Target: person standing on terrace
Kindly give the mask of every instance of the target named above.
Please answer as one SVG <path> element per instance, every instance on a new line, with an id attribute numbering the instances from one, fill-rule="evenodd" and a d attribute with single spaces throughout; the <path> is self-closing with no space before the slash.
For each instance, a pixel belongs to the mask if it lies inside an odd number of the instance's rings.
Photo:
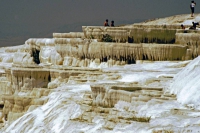
<path id="1" fill-rule="evenodd" d="M 105 23 L 104 21 L 104 26 L 109 26 L 108 21 L 108 19 L 106 19 Z"/>
<path id="2" fill-rule="evenodd" d="M 192 1 L 191 2 L 190 6 L 191 12 L 191 17 L 195 16 L 194 15 L 194 8 L 196 4 L 196 2 Z"/>
<path id="3" fill-rule="evenodd" d="M 111 23 L 111 27 L 114 27 L 114 21 L 112 19 Z"/>

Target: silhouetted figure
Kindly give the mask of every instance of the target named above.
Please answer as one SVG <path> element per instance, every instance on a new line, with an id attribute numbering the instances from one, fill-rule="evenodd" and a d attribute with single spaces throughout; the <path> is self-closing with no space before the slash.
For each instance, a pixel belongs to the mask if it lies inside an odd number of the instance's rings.
<path id="1" fill-rule="evenodd" d="M 104 21 L 104 26 L 109 26 L 108 21 L 108 19 L 106 19 L 105 23 Z"/>
<path id="2" fill-rule="evenodd" d="M 111 23 L 111 27 L 114 27 L 114 21 L 112 19 Z"/>
<path id="3" fill-rule="evenodd" d="M 199 23 L 196 23 L 192 22 L 193 26 L 192 26 L 188 29 L 194 29 L 195 30 L 197 25 L 199 25 Z"/>
<path id="4" fill-rule="evenodd" d="M 181 25 L 181 28 L 184 29 L 185 29 L 185 27 L 182 23 Z"/>
<path id="5" fill-rule="evenodd" d="M 191 12 L 191 17 L 195 16 L 194 15 L 194 8 L 196 4 L 196 2 L 192 1 L 191 2 L 190 6 Z"/>

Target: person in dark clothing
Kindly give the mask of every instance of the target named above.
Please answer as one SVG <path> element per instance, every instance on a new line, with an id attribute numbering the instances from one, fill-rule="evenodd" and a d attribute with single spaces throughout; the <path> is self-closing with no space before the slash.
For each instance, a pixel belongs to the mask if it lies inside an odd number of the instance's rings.
<path id="1" fill-rule="evenodd" d="M 111 23 L 111 27 L 114 27 L 114 21 L 112 19 Z"/>
<path id="2" fill-rule="evenodd" d="M 190 6 L 191 12 L 191 17 L 195 16 L 194 15 L 194 8 L 196 4 L 196 2 L 192 1 L 191 2 Z"/>
<path id="3" fill-rule="evenodd" d="M 182 23 L 181 25 L 181 29 L 183 29 L 185 31 L 182 33 L 187 33 L 187 30 L 186 32 L 185 27 Z"/>
<path id="4" fill-rule="evenodd" d="M 198 24 L 199 26 L 199 23 L 196 23 L 192 22 L 193 26 L 192 26 L 188 29 L 194 29 L 195 30 Z"/>
<path id="5" fill-rule="evenodd" d="M 185 29 L 185 27 L 182 23 L 181 25 L 181 28 L 184 29 Z"/>
<path id="6" fill-rule="evenodd" d="M 104 26 L 109 26 L 108 21 L 108 19 L 106 19 L 105 23 L 104 21 Z"/>

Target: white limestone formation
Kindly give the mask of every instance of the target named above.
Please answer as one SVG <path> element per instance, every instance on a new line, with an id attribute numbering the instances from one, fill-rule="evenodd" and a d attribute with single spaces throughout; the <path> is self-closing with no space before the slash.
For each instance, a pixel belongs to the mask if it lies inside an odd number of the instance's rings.
<path id="1" fill-rule="evenodd" d="M 199 102 L 198 102 L 200 99 L 198 98 L 200 98 L 198 94 L 199 94 L 199 86 L 200 86 L 199 82 L 197 82 L 199 78 L 199 74 L 198 72 L 200 68 L 200 56 L 199 56 L 191 62 L 181 71 L 174 77 L 174 79 L 173 83 L 170 88 L 172 93 L 176 94 L 179 102 L 183 104 L 192 106 L 194 108 L 199 108 Z M 186 83 L 188 84 L 183 84 Z M 191 80 L 192 79 L 194 80 Z"/>
<path id="2" fill-rule="evenodd" d="M 84 38 L 84 34 L 81 32 L 72 32 L 68 33 L 53 33 L 53 38 Z"/>
<path id="3" fill-rule="evenodd" d="M 152 133 L 163 132 L 200 132 L 200 123 L 199 102 L 200 98 L 199 65 L 200 60 L 199 53 L 199 30 L 188 30 L 191 20 L 199 21 L 199 15 L 192 19 L 188 15 L 179 15 L 161 19 L 151 20 L 141 23 L 117 27 L 83 26 L 83 32 L 57 33 L 53 33 L 53 38 L 30 38 L 23 45 L 12 47 L 8 47 L 0 48 L 0 132 L 7 133 L 68 133 L 91 132 L 104 133 L 125 132 L 130 133 L 135 132 L 139 133 L 146 132 Z M 188 28 L 182 31 L 179 26 L 182 22 Z"/>
<path id="4" fill-rule="evenodd" d="M 82 64 L 85 64 L 86 67 L 91 65 L 87 64 L 89 63 L 84 63 L 84 60 L 91 60 L 88 62 L 93 62 L 91 61 L 95 59 L 95 60 L 100 59 L 100 63 L 104 62 L 111 59 L 117 61 L 129 63 L 133 63 L 137 60 L 147 59 L 150 60 L 184 60 L 186 55 L 187 50 L 187 46 L 166 44 L 147 44 L 143 43 L 138 44 L 124 43 L 115 43 L 93 42 L 89 42 L 89 40 L 81 39 L 74 39 L 65 38 L 67 39 L 61 38 L 63 39 L 38 39 L 40 40 L 34 39 L 35 40 L 29 39 L 25 44 L 34 45 L 30 47 L 35 47 L 39 44 L 41 43 L 42 45 L 38 50 L 40 51 L 39 56 L 40 62 L 45 64 L 62 65 L 62 64 L 66 65 L 79 66 L 79 65 L 75 63 L 76 61 L 83 62 Z M 47 42 L 51 42 L 51 46 L 47 45 L 49 43 Z M 34 41 L 38 44 L 33 43 L 29 43 Z M 43 44 L 44 44 L 48 46 L 43 46 Z M 71 63 L 72 60 L 72 65 Z"/>
<path id="5" fill-rule="evenodd" d="M 191 51 L 190 50 L 191 54 L 191 57 L 197 57 L 200 53 L 200 48 L 199 44 L 200 46 L 199 41 L 200 39 L 198 31 L 197 33 L 192 33 L 188 32 L 190 33 L 176 33 L 176 43 L 181 44 L 182 44 L 186 43 L 189 48 Z"/>
<path id="6" fill-rule="evenodd" d="M 49 46 L 50 47 L 46 46 L 48 47 L 42 47 L 41 51 L 40 52 L 39 58 L 41 63 L 48 64 L 58 65 L 62 64 L 63 59 L 62 58 L 58 52 L 56 51 L 55 47 Z"/>

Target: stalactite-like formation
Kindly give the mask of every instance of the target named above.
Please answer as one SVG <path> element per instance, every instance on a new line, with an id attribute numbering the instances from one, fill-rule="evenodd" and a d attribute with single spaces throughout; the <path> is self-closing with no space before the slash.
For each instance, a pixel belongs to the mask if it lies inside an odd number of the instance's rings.
<path id="1" fill-rule="evenodd" d="M 170 81 L 176 70 L 171 71 L 173 66 L 166 66 L 170 68 L 170 72 L 166 70 L 163 74 L 160 70 L 157 75 L 155 69 L 149 69 L 148 72 L 153 71 L 154 76 L 142 72 L 142 77 L 139 73 L 143 70 L 148 71 L 145 67 L 141 69 L 141 64 L 136 65 L 115 67 L 110 69 L 98 69 L 102 68 L 136 63 L 137 60 L 164 61 L 185 60 L 189 60 L 194 58 L 200 54 L 199 41 L 199 31 L 193 30 L 186 31 L 177 29 L 181 28 L 176 25 L 136 25 L 134 26 L 114 27 L 92 26 L 82 26 L 83 32 L 53 33 L 53 38 L 31 38 L 26 41 L 24 45 L 9 48 L 1 49 L 0 54 L 0 61 L 4 63 L 9 63 L 10 67 L 2 65 L 2 70 L 0 82 L 0 97 L 0 109 L 3 108 L 2 113 L 0 116 L 0 121 L 4 119 L 11 122 L 28 112 L 33 110 L 38 107 L 53 99 L 52 105 L 63 99 L 62 104 L 58 103 L 59 107 L 57 106 L 52 110 L 53 118 L 56 116 L 54 110 L 71 102 L 80 104 L 81 113 L 93 112 L 87 116 L 99 114 L 98 113 L 108 112 L 105 116 L 116 115 L 117 119 L 121 119 L 122 115 L 128 112 L 133 115 L 133 111 L 139 113 L 143 111 L 134 110 L 137 107 L 147 108 L 150 104 L 160 102 L 166 100 L 176 100 L 176 95 L 168 96 L 160 86 L 165 86 L 163 82 Z M 112 114 L 114 111 L 122 109 L 119 104 L 123 104 L 123 114 Z M 84 120 L 86 116 L 79 114 L 76 120 Z M 182 66 L 188 63 L 184 63 L 177 66 L 180 71 Z M 128 115 L 126 123 L 133 118 Z M 43 120 L 49 122 L 51 116 Z M 94 117 L 87 120 L 93 123 Z M 65 93 L 69 93 L 65 97 L 60 96 Z M 115 107 L 115 109 L 110 111 L 109 107 Z M 145 81 L 140 81 L 145 75 Z M 97 108 L 92 105 L 103 106 Z M 136 81 L 132 79 L 139 77 Z M 45 97 L 51 94 L 52 97 Z M 84 86 L 79 87 L 79 83 Z M 52 95 L 57 95 L 60 97 L 55 97 Z M 71 110 L 70 106 L 66 107 Z M 127 103 L 126 108 L 124 103 Z M 144 104 L 142 107 L 140 103 Z M 131 76 L 129 77 L 129 71 Z M 73 116 L 74 109 L 72 112 Z"/>
<path id="2" fill-rule="evenodd" d="M 139 43 L 133 43 L 135 44 L 129 43 L 116 43 L 100 42 L 96 42 L 89 40 L 91 39 L 71 38 L 55 38 L 51 40 L 47 39 L 46 43 L 44 40 L 36 40 L 37 44 L 45 44 L 45 46 L 40 46 L 40 62 L 42 63 L 61 64 L 68 66 L 74 66 L 78 67 L 82 65 L 79 64 L 83 64 L 83 66 L 88 66 L 93 60 L 98 59 L 99 59 L 99 63 L 104 62 L 108 62 L 106 61 L 113 60 L 123 62 L 125 62 L 125 64 L 131 64 L 135 63 L 136 60 L 152 60 L 156 61 L 169 60 L 184 60 L 187 50 L 187 46 L 167 44 L 161 44 Z M 48 44 L 50 42 L 54 42 L 55 44 L 51 43 L 50 47 Z M 53 50 L 55 54 L 51 55 Z M 89 59 L 91 61 L 85 61 Z"/>
<path id="3" fill-rule="evenodd" d="M 39 53 L 39 62 L 35 55 L 34 60 L 37 63 L 47 63 L 55 65 L 73 66 L 78 67 L 83 66 L 88 67 L 92 62 L 97 63 L 108 62 L 109 66 L 112 64 L 132 64 L 136 62 L 136 60 L 151 60 L 155 61 L 170 60 L 185 60 L 192 59 L 196 57 L 200 54 L 200 50 L 198 46 L 198 42 L 199 38 L 197 33 L 193 31 L 188 31 L 188 33 L 182 33 L 183 31 L 172 28 L 174 27 L 169 28 L 160 26 L 161 27 L 143 27 L 138 25 L 135 27 L 111 27 L 89 26 L 82 26 L 83 33 L 77 33 L 73 32 L 67 33 L 53 33 L 54 38 L 50 38 L 38 39 L 35 38 L 27 40 L 26 43 L 32 48 Z M 112 40 L 111 43 L 107 42 L 102 42 L 105 35 L 110 36 Z M 54 53 L 52 56 L 52 51 Z"/>
<path id="4" fill-rule="evenodd" d="M 88 26 L 83 26 L 82 28 L 85 36 L 86 38 L 90 38 L 91 36 L 96 39 L 100 39 L 106 34 L 110 35 L 113 39 L 113 41 L 117 42 L 121 42 L 126 43 L 124 42 L 135 43 L 154 43 L 167 44 L 171 44 L 175 42 L 175 37 L 176 29 L 160 28 L 138 28 L 116 27 L 106 27 Z"/>
<path id="5" fill-rule="evenodd" d="M 71 32 L 67 33 L 53 33 L 53 38 L 84 38 L 84 36 L 83 32 Z"/>
<path id="6" fill-rule="evenodd" d="M 32 90 L 35 86 L 36 88 L 39 87 L 47 87 L 47 85 L 49 82 L 49 78 L 50 72 L 49 70 L 45 70 L 37 69 L 38 68 L 32 69 L 33 70 L 27 69 L 27 70 L 23 68 L 22 69 L 18 68 L 14 68 L 11 70 L 12 74 L 12 80 L 13 88 L 15 88 L 15 91 L 28 90 Z"/>
<path id="7" fill-rule="evenodd" d="M 189 50 L 190 50 L 190 54 L 191 58 L 194 58 L 198 56 L 199 54 L 200 56 L 200 33 L 176 33 L 176 43 L 179 44 L 185 44 L 187 45 Z"/>

